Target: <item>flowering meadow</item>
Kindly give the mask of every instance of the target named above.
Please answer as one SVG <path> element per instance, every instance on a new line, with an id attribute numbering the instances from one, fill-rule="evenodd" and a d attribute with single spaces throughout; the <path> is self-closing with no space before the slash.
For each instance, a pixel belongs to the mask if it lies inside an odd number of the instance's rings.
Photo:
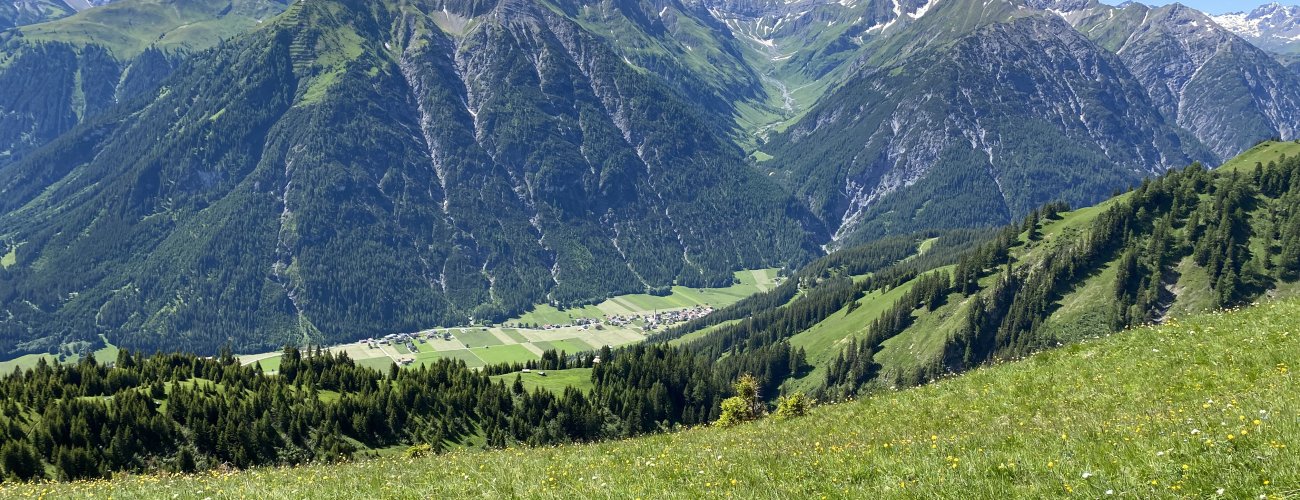
<path id="1" fill-rule="evenodd" d="M 595 445 L 494 451 L 461 451 L 424 458 L 383 458 L 340 465 L 258 469 L 193 475 L 119 477 L 105 481 L 0 485 L 0 497 L 189 498 L 518 498 L 689 498 L 712 497 L 783 498 L 902 498 L 1115 497 L 1283 498 L 1300 494 L 1300 409 L 1300 301 L 1269 302 L 1249 309 L 1196 316 L 1161 326 L 1136 329 L 942 380 L 920 388 L 880 394 L 857 401 L 824 405 L 794 420 L 769 419 L 726 429 L 706 428 Z"/>

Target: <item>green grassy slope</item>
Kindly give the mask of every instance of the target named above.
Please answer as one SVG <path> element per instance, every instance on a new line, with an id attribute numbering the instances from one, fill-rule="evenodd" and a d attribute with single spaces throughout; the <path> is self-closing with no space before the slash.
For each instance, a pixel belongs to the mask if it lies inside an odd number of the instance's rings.
<path id="1" fill-rule="evenodd" d="M 854 340 L 866 335 L 871 320 L 880 317 L 891 306 L 911 289 L 917 280 L 913 280 L 885 292 L 872 292 L 856 302 L 860 305 L 850 313 L 846 307 L 822 322 L 790 339 L 791 346 L 804 348 L 809 362 L 814 368 L 803 377 L 788 382 L 788 390 L 812 392 L 824 381 L 826 365 L 840 352 L 844 349 L 850 340 Z"/>
<path id="2" fill-rule="evenodd" d="M 915 310 L 911 325 L 881 343 L 873 361 L 879 365 L 879 387 L 913 385 L 931 375 L 951 369 L 952 353 L 947 352 L 967 323 L 972 300 L 960 294 L 952 294 L 934 311 Z M 1111 332 L 1121 311 L 1116 308 L 1117 265 L 1124 255 L 1120 251 L 1088 266 L 1086 272 L 1069 283 L 1059 283 L 1061 295 L 1052 300 L 1041 323 L 1040 334 L 1051 339 L 1051 345 L 1064 344 Z M 867 337 L 872 321 L 886 316 L 901 297 L 901 293 L 872 293 L 858 300 L 858 306 L 851 314 L 846 307 L 789 340 L 793 347 L 805 348 L 812 369 L 800 379 L 787 381 L 781 388 L 786 391 L 815 392 L 824 380 L 827 367 L 851 340 Z M 1012 263 L 1018 269 L 1035 269 L 1088 238 L 1099 218 L 1112 208 L 1124 206 L 1132 201 L 1132 193 L 1118 196 L 1097 205 L 1063 213 L 1039 223 L 1038 236 L 1031 240 L 1026 231 L 1019 234 L 1018 243 L 1009 250 Z M 1217 305 L 1210 271 L 1189 257 L 1171 265 L 1162 281 L 1168 296 L 1155 319 L 1176 318 L 1211 310 Z M 1274 228 L 1272 213 L 1285 209 L 1279 200 L 1259 198 L 1258 205 L 1249 210 L 1252 233 L 1250 240 L 1251 255 L 1265 256 L 1267 246 L 1277 244 L 1268 235 L 1285 231 L 1283 227 Z M 1253 172 L 1254 165 L 1300 155 L 1300 143 L 1264 142 L 1222 167 L 1228 172 L 1246 169 Z M 1295 285 L 1282 281 L 1269 282 L 1270 296 L 1289 297 Z M 999 280 L 998 272 L 991 272 L 978 282 L 986 299 Z M 1172 230 L 1175 235 L 1187 234 L 1181 223 Z"/>
<path id="3" fill-rule="evenodd" d="M 698 330 L 675 339 L 668 341 L 667 345 L 674 346 L 678 346 L 686 344 L 704 337 L 716 330 L 731 325 L 738 324 L 741 320 L 738 319 L 725 321 L 715 325 Z"/>
<path id="4" fill-rule="evenodd" d="M 946 343 L 961 327 L 969 300 L 953 293 L 936 311 L 914 313 L 915 322 L 898 335 L 883 342 L 874 360 L 881 365 L 881 380 L 890 381 L 886 385 L 915 378 L 926 367 L 941 361 Z M 812 328 L 793 337 L 790 345 L 806 348 L 809 363 L 814 367 L 807 375 L 786 385 L 786 390 L 812 392 L 822 383 L 826 366 L 846 347 L 849 340 L 865 337 L 872 321 L 885 315 L 917 281 L 913 281 L 886 293 L 872 293 L 857 301 L 860 307 L 850 314 L 845 311 L 838 312 Z M 1112 271 L 1107 282 L 1104 278 L 1083 283 L 1061 301 L 1062 307 L 1050 323 L 1054 328 L 1071 331 L 1092 320 L 1100 305 L 1103 318 L 1109 317 L 1106 309 L 1114 279 Z M 1054 247 L 1055 242 L 1077 237 L 1091 225 L 1095 218 L 1123 197 L 1064 214 L 1059 219 L 1045 223 L 1041 230 L 1043 236 L 1039 242 L 1014 249 L 1012 253 L 1018 263 L 1037 259 Z M 985 289 L 995 281 L 996 276 L 988 276 L 980 282 Z M 1088 332 L 1105 334 L 1105 329 Z"/>
<path id="5" fill-rule="evenodd" d="M 912 389 L 818 409 L 790 422 L 770 419 L 728 430 L 703 429 L 598 445 L 490 452 L 456 452 L 428 459 L 382 459 L 351 464 L 189 476 L 129 476 L 115 481 L 3 486 L 0 496 L 66 496 L 262 498 L 337 497 L 693 497 L 726 495 L 767 498 L 852 497 L 972 498 L 1065 496 L 1146 498 L 1160 496 L 1284 497 L 1300 488 L 1300 455 L 1292 451 L 1300 437 L 1300 383 L 1292 365 L 1300 356 L 1300 301 L 1284 301 L 1236 312 L 1196 316 L 1160 327 L 1137 329 Z"/>
<path id="6" fill-rule="evenodd" d="M 7 2 L 0 4 L 0 30 L 7 30 L 14 27 L 37 23 L 69 16 L 76 12 L 76 8 L 60 0 L 29 0 L 21 2 Z"/>
<path id="7" fill-rule="evenodd" d="M 60 357 L 52 354 L 42 353 L 44 354 L 30 354 L 7 360 L 0 361 L 0 373 L 7 374 L 12 372 L 16 369 L 29 369 L 34 367 L 43 359 L 50 365 L 60 364 Z M 116 361 L 119 349 L 110 343 L 105 342 L 105 347 L 94 350 L 92 354 L 97 362 L 102 364 Z M 62 362 L 70 364 L 78 362 L 82 356 L 76 354 L 64 356 Z M 71 346 L 61 346 L 66 348 Z"/>
<path id="8" fill-rule="evenodd" d="M 525 389 L 531 392 L 538 389 L 545 389 L 560 395 L 568 387 L 573 387 L 585 392 L 591 389 L 594 385 L 591 380 L 592 368 L 576 368 L 564 370 L 534 371 L 527 373 L 515 373 L 493 376 L 492 378 L 512 385 L 517 376 L 520 377 Z M 539 373 L 545 372 L 544 376 Z"/>
<path id="9" fill-rule="evenodd" d="M 285 9 L 284 3 L 271 0 L 196 0 L 181 2 L 170 2 L 158 0 L 124 0 L 86 11 L 55 21 L 27 26 L 20 29 L 22 36 L 30 40 L 67 42 L 76 45 L 98 44 L 107 47 L 119 58 L 129 59 L 151 46 L 196 50 L 213 46 L 220 41 L 251 29 Z"/>
<path id="10" fill-rule="evenodd" d="M 898 380 L 916 376 L 919 370 L 926 365 L 936 362 L 949 338 L 956 334 L 961 325 L 957 320 L 964 319 L 966 304 L 959 294 L 951 294 L 944 305 L 928 313 L 912 313 L 916 319 L 912 326 L 899 335 L 884 341 L 874 359 L 882 366 L 881 377 L 885 380 Z M 939 270 L 950 273 L 951 268 Z"/>
<path id="11" fill-rule="evenodd" d="M 17 245 L 8 248 L 4 255 L 0 257 L 0 267 L 7 268 L 17 264 Z"/>
<path id="12" fill-rule="evenodd" d="M 1279 142 L 1275 141 L 1268 141 L 1259 144 L 1222 165 L 1218 170 L 1233 171 L 1243 171 L 1252 170 L 1257 163 L 1265 165 L 1272 161 L 1276 161 L 1281 154 L 1290 157 L 1300 156 L 1300 141 Z"/>

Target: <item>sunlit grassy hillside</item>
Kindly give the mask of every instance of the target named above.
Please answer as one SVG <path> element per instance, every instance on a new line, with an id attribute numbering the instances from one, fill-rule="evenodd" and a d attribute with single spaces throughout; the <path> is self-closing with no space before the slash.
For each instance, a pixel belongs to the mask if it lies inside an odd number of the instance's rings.
<path id="1" fill-rule="evenodd" d="M 120 58 L 132 58 L 150 46 L 172 49 L 198 50 L 213 46 L 218 42 L 254 28 L 284 10 L 286 2 L 275 0 L 191 0 L 183 2 L 174 2 L 155 0 L 126 0 L 82 12 L 52 22 L 32 25 L 21 28 L 22 37 L 37 41 L 57 41 L 79 45 L 98 44 L 107 48 Z"/>
<path id="2" fill-rule="evenodd" d="M 907 385 L 926 379 L 936 366 L 952 365 L 954 354 L 948 350 L 969 324 L 969 316 L 976 303 L 976 295 L 952 292 L 934 310 L 914 310 L 910 325 L 883 341 L 872 359 L 881 366 L 879 379 L 884 386 Z M 1115 328 L 1115 319 L 1127 306 L 1115 301 L 1123 252 L 1114 252 L 1086 265 L 1088 270 L 1069 280 L 1055 280 L 1056 289 L 1036 329 L 1038 334 L 1053 340 L 1045 345 L 1067 344 L 1081 338 L 1106 334 Z M 813 392 L 825 383 L 827 366 L 853 342 L 869 337 L 871 322 L 888 314 L 904 293 L 921 280 L 920 276 L 887 293 L 870 293 L 830 315 L 813 327 L 791 337 L 790 344 L 805 348 L 812 370 L 783 384 L 783 390 Z M 1096 231 L 1096 225 L 1109 211 L 1133 203 L 1133 193 L 1125 193 L 1094 206 L 1059 213 L 1038 222 L 1033 239 L 1023 230 L 1007 253 L 1014 265 L 1024 269 L 1036 269 L 1061 256 L 1061 251 L 1078 245 Z M 1188 250 L 1162 265 L 1161 294 L 1158 318 L 1181 318 L 1215 309 L 1217 288 L 1212 269 L 1201 264 Z M 1291 213 L 1288 199 L 1257 195 L 1245 210 L 1245 246 L 1259 268 L 1272 268 L 1286 260 L 1269 252 L 1279 248 L 1279 241 L 1272 236 L 1285 232 L 1289 222 L 1276 220 L 1276 214 Z M 1217 181 L 1222 185 L 1237 173 L 1254 174 L 1256 164 L 1269 172 L 1300 154 L 1300 142 L 1264 141 L 1224 165 Z M 1261 294 L 1276 298 L 1295 297 L 1300 291 L 1295 279 L 1268 279 L 1260 282 Z M 1185 248 L 1190 249 L 1204 237 L 1189 238 L 1188 221 L 1180 221 L 1170 230 L 1176 237 L 1187 238 Z M 1000 278 L 991 273 L 978 281 L 986 299 Z M 1209 201 L 1215 190 L 1207 188 L 1201 197 Z"/>
<path id="3" fill-rule="evenodd" d="M 1244 171 L 1253 170 L 1256 164 L 1267 165 L 1278 160 L 1281 155 L 1292 157 L 1300 154 L 1300 141 L 1267 141 L 1259 144 L 1221 166 L 1220 169 L 1231 171 L 1237 170 Z"/>
<path id="4" fill-rule="evenodd" d="M 1300 301 L 1275 302 L 1238 312 L 1208 314 L 1092 340 L 915 389 L 883 394 L 860 401 L 825 406 L 793 421 L 770 419 L 730 429 L 708 428 L 598 445 L 482 452 L 465 451 L 421 459 L 382 459 L 348 464 L 190 476 L 128 477 L 106 482 L 4 486 L 0 497 L 50 495 L 134 498 L 469 497 L 632 498 L 726 496 L 781 498 L 854 497 L 976 498 L 1065 496 L 1146 498 L 1168 496 L 1244 498 L 1283 497 L 1300 493 L 1300 387 L 1294 369 L 1300 354 Z"/>

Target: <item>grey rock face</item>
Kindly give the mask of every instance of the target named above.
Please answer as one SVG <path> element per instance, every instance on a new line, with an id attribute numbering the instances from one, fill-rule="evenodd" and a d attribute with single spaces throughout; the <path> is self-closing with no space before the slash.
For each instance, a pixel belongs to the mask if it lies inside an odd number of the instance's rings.
<path id="1" fill-rule="evenodd" d="M 964 227 L 1002 223 L 1052 199 L 1064 199 L 1075 204 L 1089 202 L 1143 176 L 1211 156 L 1193 141 L 1184 141 L 1176 125 L 1166 120 L 1119 58 L 1101 49 L 1059 19 L 1052 17 L 1029 17 L 1011 22 L 992 24 L 963 38 L 950 48 L 928 52 L 894 66 L 866 71 L 827 99 L 776 143 L 782 155 L 807 158 L 807 163 L 797 163 L 795 178 L 809 179 L 800 189 L 837 228 L 837 245 L 928 227 Z M 833 174 L 818 165 L 840 165 Z"/>
<path id="2" fill-rule="evenodd" d="M 1130 16 L 1100 13 L 1077 24 L 1084 32 L 1118 33 L 1123 39 L 1114 50 L 1147 89 L 1152 99 L 1164 114 L 1209 147 L 1221 160 L 1233 156 L 1263 138 L 1278 137 L 1289 140 L 1296 137 L 1300 114 L 1300 80 L 1268 54 L 1221 27 L 1204 13 L 1179 5 L 1151 9 L 1143 6 L 1129 6 Z"/>

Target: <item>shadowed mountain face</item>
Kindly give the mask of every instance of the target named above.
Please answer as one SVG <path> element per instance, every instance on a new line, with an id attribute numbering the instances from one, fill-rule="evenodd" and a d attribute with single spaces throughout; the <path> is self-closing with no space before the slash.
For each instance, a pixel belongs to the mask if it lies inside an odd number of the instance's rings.
<path id="1" fill-rule="evenodd" d="M 734 27 L 765 26 L 764 19 L 774 28 L 744 31 L 744 35 L 773 47 L 774 74 L 795 81 L 811 73 L 837 79 L 815 101 L 798 110 L 762 148 L 774 170 L 784 170 L 796 194 L 835 232 L 837 245 L 935 227 L 968 227 L 1006 222 L 1051 199 L 1090 204 L 1146 175 L 1200 160 L 1213 165 L 1268 137 L 1295 138 L 1300 117 L 1300 80 L 1272 57 L 1220 27 L 1202 13 L 1178 5 L 1154 9 L 1135 4 L 1117 8 L 1089 0 L 976 1 L 948 0 L 911 4 L 891 1 L 787 6 L 757 22 L 736 13 Z M 839 64 L 808 70 L 807 51 L 827 52 L 834 46 Z M 832 43 L 807 42 L 813 30 L 846 25 Z M 795 27 L 813 14 L 827 20 L 801 31 Z"/>
<path id="2" fill-rule="evenodd" d="M 801 192 L 814 202 L 819 215 L 828 220 L 842 220 L 837 237 L 848 243 L 925 229 L 996 225 L 1056 198 L 1080 205 L 1109 195 L 1107 191 L 1172 166 L 1211 157 L 1193 141 L 1185 143 L 1176 127 L 1166 121 L 1119 59 L 1099 49 L 1059 19 L 1028 17 L 1008 23 L 992 24 L 938 50 L 927 51 L 893 65 L 867 70 L 821 101 L 807 117 L 771 142 L 777 157 L 790 159 L 797 178 L 808 179 Z M 841 165 L 836 171 L 821 165 Z"/>
<path id="3" fill-rule="evenodd" d="M 1213 164 L 1263 138 L 1294 136 L 1300 84 L 1278 61 L 1187 8 L 1106 7 L 1090 0 L 876 0 L 844 1 L 646 0 L 554 1 L 315 0 L 288 5 L 271 1 L 193 2 L 171 11 L 152 0 L 123 0 L 60 20 L 6 31 L 0 56 L 0 274 L 0 349 L 10 353 L 43 351 L 102 333 L 124 347 L 212 352 L 226 344 L 244 352 L 303 342 L 331 342 L 468 321 L 502 319 L 539 303 L 582 304 L 614 294 L 727 283 L 735 269 L 799 264 L 830 247 L 921 230 L 1001 225 L 1052 199 L 1090 204 L 1149 175 L 1198 160 Z"/>
<path id="4" fill-rule="evenodd" d="M 183 59 L 247 30 L 286 8 L 282 0 L 190 0 L 178 3 L 161 0 L 126 0 L 114 3 L 84 3 L 79 13 L 69 8 L 68 17 L 0 32 L 0 169 L 119 103 L 153 93 Z"/>
<path id="5" fill-rule="evenodd" d="M 17 242 L 19 265 L 5 274 L 7 308 L 26 300 L 36 305 L 3 322 L 8 349 L 32 350 L 78 331 L 105 331 L 125 346 L 213 350 L 227 341 L 247 350 L 298 341 L 326 342 L 476 319 L 499 319 L 539 302 L 572 303 L 681 283 L 696 286 L 729 283 L 733 269 L 780 265 L 809 257 L 819 237 L 802 229 L 803 212 L 775 184 L 746 165 L 743 153 L 705 123 L 707 118 L 660 81 L 632 66 L 568 18 L 528 2 L 505 2 L 484 9 L 461 34 L 450 28 L 470 21 L 425 4 L 378 10 L 363 2 L 300 3 L 273 25 L 185 65 L 151 101 L 97 118 L 2 172 L 6 239 Z"/>
<path id="6" fill-rule="evenodd" d="M 61 0 L 7 0 L 0 3 L 0 30 L 6 30 L 14 27 L 38 23 L 68 16 L 84 8 L 89 8 L 90 4 L 82 4 L 78 2 L 65 2 Z"/>

